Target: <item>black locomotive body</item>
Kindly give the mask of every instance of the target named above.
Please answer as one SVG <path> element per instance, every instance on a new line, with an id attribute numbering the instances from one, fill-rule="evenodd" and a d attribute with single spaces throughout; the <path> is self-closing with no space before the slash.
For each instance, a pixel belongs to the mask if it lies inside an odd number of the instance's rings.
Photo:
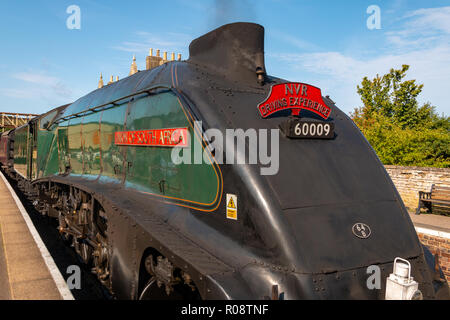
<path id="1" fill-rule="evenodd" d="M 331 99 L 324 97 L 324 101 L 331 110 L 328 121 L 334 123 L 334 139 L 291 139 L 282 134 L 279 138 L 279 166 L 277 175 L 261 175 L 262 164 L 213 164 L 217 174 L 218 195 L 214 203 L 204 206 L 191 205 L 179 200 L 142 192 L 126 183 L 128 174 L 140 175 L 132 169 L 134 159 L 123 159 L 117 169 L 118 179 L 103 180 L 73 173 L 68 166 L 61 168 L 57 174 L 22 177 L 11 167 L 7 170 L 18 179 L 43 213 L 64 220 L 72 209 L 77 215 L 59 225 L 62 235 L 81 245 L 76 249 L 88 260 L 91 253 L 100 277 L 118 299 L 128 299 L 172 297 L 212 299 L 383 299 L 385 292 L 385 279 L 392 271 L 394 258 L 401 257 L 410 260 L 413 275 L 425 299 L 448 298 L 448 286 L 436 276 L 433 257 L 420 243 L 410 218 L 396 189 L 376 154 L 350 118 L 335 106 Z M 271 87 L 287 81 L 266 75 L 264 61 L 264 30 L 259 24 L 237 23 L 219 28 L 192 42 L 189 60 L 170 62 L 151 70 L 143 71 L 91 93 L 74 104 L 86 102 L 82 109 L 85 114 L 96 107 L 111 108 L 117 103 L 104 98 L 106 90 L 122 90 L 122 97 L 131 101 L 144 94 L 155 95 L 166 90 L 176 96 L 192 125 L 195 120 L 201 121 L 202 127 L 195 130 L 203 146 L 212 155 L 222 151 L 208 149 L 211 139 L 203 133 L 212 127 L 224 133 L 231 128 L 266 130 L 277 130 L 288 118 L 284 113 L 263 119 L 256 108 L 270 93 Z M 382 283 L 381 289 L 368 289 L 368 266 L 380 266 Z M 228 195 L 234 195 L 238 201 L 236 219 L 227 219 Z M 351 229 L 360 223 L 370 227 L 370 237 L 360 237 Z M 76 227 L 81 218 L 95 225 L 96 233 Z M 57 115 L 50 125 L 70 116 L 69 107 L 61 114 Z M 302 110 L 303 117 L 318 120 L 315 114 Z M 192 189 L 202 184 L 192 178 Z M 38 118 L 31 121 L 29 126 L 38 126 Z M 121 153 L 134 146 L 121 146 Z M 164 187 L 159 184 L 159 192 L 164 195 Z"/>

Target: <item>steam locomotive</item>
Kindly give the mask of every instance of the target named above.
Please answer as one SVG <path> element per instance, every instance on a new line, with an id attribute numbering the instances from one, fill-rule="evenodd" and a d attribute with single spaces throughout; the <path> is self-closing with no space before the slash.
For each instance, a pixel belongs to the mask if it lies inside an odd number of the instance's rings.
<path id="1" fill-rule="evenodd" d="M 301 83 L 293 83 L 267 75 L 264 60 L 264 27 L 251 23 L 234 23 L 218 28 L 190 43 L 190 58 L 185 61 L 171 61 L 100 88 L 70 104 L 52 110 L 1 136 L 0 159 L 3 169 L 18 185 L 43 215 L 55 218 L 63 241 L 71 243 L 85 264 L 91 265 L 101 282 L 119 299 L 384 299 L 386 292 L 385 280 L 392 271 L 395 257 L 406 258 L 410 264 L 412 274 L 424 299 L 449 298 L 448 286 L 435 265 L 433 256 L 419 241 L 412 223 L 400 197 L 378 157 L 350 118 L 316 87 Z M 221 148 L 207 132 L 212 128 L 224 135 L 230 129 L 265 131 L 278 143 L 270 145 L 271 155 L 280 154 L 276 174 L 261 174 L 267 163 L 248 163 L 253 145 L 247 135 L 244 152 Z M 377 266 L 381 273 L 381 288 L 375 290 L 367 285 L 369 266 Z M 190 159 L 196 158 L 195 150 L 202 150 L 203 160 L 198 163 L 174 163 L 175 148 Z M 245 159 L 240 163 L 222 163 L 217 160 L 219 154 L 224 154 L 228 160 Z"/>

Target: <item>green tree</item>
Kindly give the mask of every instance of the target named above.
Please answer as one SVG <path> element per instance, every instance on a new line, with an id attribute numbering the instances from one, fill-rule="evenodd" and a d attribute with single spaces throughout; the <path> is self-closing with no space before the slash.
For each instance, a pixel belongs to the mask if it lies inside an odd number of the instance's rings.
<path id="1" fill-rule="evenodd" d="M 389 73 L 381 77 L 377 75 L 372 81 L 365 77 L 357 87 L 357 91 L 361 98 L 363 106 L 354 110 L 351 116 L 373 147 L 384 164 L 425 166 L 450 167 L 450 118 L 438 115 L 435 111 L 435 107 L 429 103 L 419 106 L 417 99 L 423 88 L 423 84 L 417 84 L 415 80 L 403 80 L 410 66 L 404 64 L 400 70 L 391 69 Z"/>

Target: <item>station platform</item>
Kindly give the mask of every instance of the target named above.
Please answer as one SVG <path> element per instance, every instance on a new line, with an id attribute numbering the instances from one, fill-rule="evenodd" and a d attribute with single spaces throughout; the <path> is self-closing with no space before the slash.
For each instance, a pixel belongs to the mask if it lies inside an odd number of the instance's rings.
<path id="1" fill-rule="evenodd" d="M 0 171 L 0 292 L 0 300 L 52 300 L 73 299 L 60 273 L 33 225 L 28 215 L 9 184 Z"/>
<path id="2" fill-rule="evenodd" d="M 423 214 L 417 215 L 414 213 L 410 213 L 411 220 L 412 220 L 416 228 L 426 228 L 442 232 L 449 233 L 450 235 L 450 217 L 441 215 L 427 214 Z"/>

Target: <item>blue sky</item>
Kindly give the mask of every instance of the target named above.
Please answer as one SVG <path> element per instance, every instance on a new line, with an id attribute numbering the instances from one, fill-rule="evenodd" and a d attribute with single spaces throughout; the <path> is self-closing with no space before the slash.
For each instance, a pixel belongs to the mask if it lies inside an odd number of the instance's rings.
<path id="1" fill-rule="evenodd" d="M 309 83 L 321 87 L 324 95 L 330 95 L 341 109 L 348 112 L 361 105 L 356 87 L 364 76 L 373 77 L 405 64 L 412 65 L 407 77 L 425 84 L 420 102 L 430 102 L 437 107 L 438 112 L 450 115 L 450 104 L 447 97 L 450 86 L 450 1 L 364 0 L 353 1 L 247 0 L 95 1 L 91 0 L 51 1 L 1 0 L 0 5 L 1 48 L 0 53 L 0 112 L 42 113 L 54 107 L 73 101 L 96 88 L 101 71 L 106 81 L 112 76 L 127 77 L 133 54 L 136 54 L 139 69 L 145 69 L 145 57 L 150 47 L 164 51 L 182 53 L 184 58 L 188 58 L 188 47 L 191 40 L 225 23 L 240 21 L 261 23 L 266 28 L 266 64 L 269 74 L 290 80 Z M 71 15 L 65 12 L 69 5 L 78 5 L 81 10 L 81 30 L 68 30 L 66 20 Z M 366 11 L 371 4 L 381 8 L 381 29 L 368 30 L 366 22 L 370 15 Z"/>

